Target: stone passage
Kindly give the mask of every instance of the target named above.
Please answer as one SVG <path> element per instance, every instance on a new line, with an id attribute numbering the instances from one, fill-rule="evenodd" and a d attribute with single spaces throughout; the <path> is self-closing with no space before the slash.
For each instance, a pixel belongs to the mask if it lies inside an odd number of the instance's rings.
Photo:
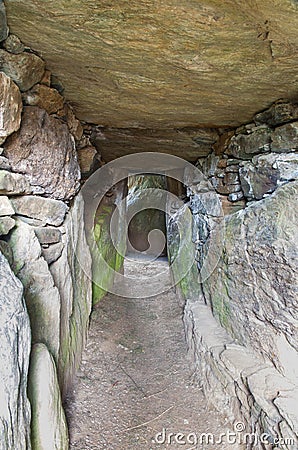
<path id="1" fill-rule="evenodd" d="M 71 449 L 86 450 L 143 450 L 167 448 L 175 450 L 179 448 L 206 448 L 196 444 L 195 432 L 199 443 L 200 433 L 214 433 L 215 437 L 227 429 L 232 429 L 232 425 L 225 422 L 225 418 L 211 408 L 199 387 L 193 384 L 189 364 L 182 320 L 182 309 L 179 305 L 174 290 L 170 288 L 168 292 L 153 298 L 135 299 L 117 297 L 109 294 L 99 303 L 92 314 L 89 338 L 76 384 L 68 400 L 67 413 L 70 430 Z M 167 265 L 166 261 L 151 263 L 131 260 L 125 263 L 125 272 L 138 278 L 144 271 L 150 276 L 154 275 Z M 166 430 L 166 440 L 171 440 L 171 444 L 151 442 L 162 429 Z M 189 442 L 185 445 L 179 445 L 169 433 L 184 433 Z M 221 444 L 217 446 L 214 444 L 207 448 L 218 449 L 237 449 L 240 447 Z M 164 442 L 164 435 L 159 435 L 157 441 Z M 165 284 L 171 282 L 165 278 Z"/>

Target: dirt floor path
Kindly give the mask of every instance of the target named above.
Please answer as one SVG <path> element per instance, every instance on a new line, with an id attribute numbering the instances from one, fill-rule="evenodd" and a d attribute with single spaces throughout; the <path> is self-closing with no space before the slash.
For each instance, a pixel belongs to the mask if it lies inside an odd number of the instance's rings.
<path id="1" fill-rule="evenodd" d="M 153 298 L 135 299 L 118 297 L 108 294 L 95 309 L 92 316 L 88 342 L 74 388 L 68 399 L 67 410 L 71 441 L 70 449 L 89 450 L 144 450 L 171 449 L 175 450 L 210 449 L 235 449 L 232 445 L 205 443 L 201 433 L 213 433 L 215 437 L 228 429 L 232 429 L 223 417 L 209 406 L 200 389 L 192 382 L 182 321 L 182 309 L 179 305 L 173 288 L 166 293 Z M 162 261 L 151 264 L 130 261 L 125 267 L 126 273 L 133 273 L 137 275 L 140 270 L 149 274 L 158 273 L 168 262 Z M 170 282 L 165 278 L 165 285 Z M 181 432 L 185 437 L 177 435 Z"/>

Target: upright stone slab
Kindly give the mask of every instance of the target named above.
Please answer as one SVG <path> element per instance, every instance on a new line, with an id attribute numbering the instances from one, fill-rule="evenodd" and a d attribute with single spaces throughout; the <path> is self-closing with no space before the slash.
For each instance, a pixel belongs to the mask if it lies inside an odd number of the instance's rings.
<path id="1" fill-rule="evenodd" d="M 34 345 L 32 349 L 31 356 L 28 390 L 28 394 L 30 399 L 32 410 L 31 435 L 32 450 L 68 450 L 69 446 L 68 439 L 68 432 L 65 415 L 62 405 L 55 364 L 53 359 L 45 345 L 40 343 Z"/>
<path id="2" fill-rule="evenodd" d="M 15 273 L 22 282 L 24 287 L 24 294 L 30 318 L 32 333 L 32 339 L 33 343 L 44 342 L 57 362 L 58 359 L 60 335 L 60 296 L 46 262 L 41 255 L 41 248 L 37 238 L 34 232 L 34 228 L 17 219 L 17 226 L 11 233 L 9 244 L 12 249 L 13 257 L 13 269 Z"/>
<path id="3" fill-rule="evenodd" d="M 29 319 L 23 297 L 23 289 L 21 283 L 14 275 L 6 259 L 0 251 L 0 343 L 1 341 L 0 351 L 0 450 L 30 450 L 30 408 L 27 396 L 27 376 L 29 361 L 31 339 Z"/>
<path id="4" fill-rule="evenodd" d="M 61 329 L 60 341 L 61 341 L 58 366 L 59 380 L 63 395 L 65 395 L 74 375 L 76 370 L 80 364 L 82 351 L 85 345 L 92 300 L 92 289 L 91 256 L 86 242 L 84 226 L 84 206 L 81 194 L 76 197 L 74 204 L 70 210 L 64 223 L 65 234 L 62 235 L 62 240 L 64 247 L 62 254 L 59 259 L 50 266 L 50 270 L 52 274 L 55 284 L 59 290 L 61 301 Z M 82 265 L 78 264 L 81 260 Z"/>

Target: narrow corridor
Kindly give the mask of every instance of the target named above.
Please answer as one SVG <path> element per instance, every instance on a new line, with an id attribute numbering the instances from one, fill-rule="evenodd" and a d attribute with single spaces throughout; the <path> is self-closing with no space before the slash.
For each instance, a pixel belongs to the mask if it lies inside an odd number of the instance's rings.
<path id="1" fill-rule="evenodd" d="M 110 294 L 103 298 L 93 311 L 88 342 L 74 388 L 68 401 L 67 412 L 70 429 L 71 449 L 88 450 L 152 450 L 165 448 L 178 449 L 229 449 L 237 447 L 212 444 L 206 445 L 205 438 L 200 445 L 201 433 L 214 433 L 214 439 L 231 427 L 222 416 L 208 405 L 199 387 L 193 384 L 184 335 L 182 316 L 183 311 L 173 288 L 167 292 L 156 297 L 135 299 L 114 296 Z M 159 260 L 152 263 L 147 261 L 129 259 L 125 264 L 125 273 L 136 277 L 136 282 L 145 272 L 149 277 L 160 273 L 160 277 L 165 277 L 164 283 L 170 285 L 170 280 L 162 272 L 167 266 L 167 261 Z M 183 433 L 186 437 L 177 439 L 169 433 Z M 140 293 L 143 286 L 140 281 Z"/>

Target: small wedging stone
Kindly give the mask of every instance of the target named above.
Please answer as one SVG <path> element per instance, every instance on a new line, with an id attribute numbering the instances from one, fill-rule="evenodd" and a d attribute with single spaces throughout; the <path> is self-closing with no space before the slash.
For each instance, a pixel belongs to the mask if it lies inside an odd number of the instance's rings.
<path id="1" fill-rule="evenodd" d="M 0 156 L 0 169 L 8 170 L 8 172 L 11 168 L 10 162 L 9 161 L 6 157 L 2 156 Z"/>
<path id="2" fill-rule="evenodd" d="M 61 232 L 59 229 L 50 227 L 38 227 L 34 229 L 36 235 L 41 245 L 42 244 L 53 244 L 57 243 L 61 241 Z"/>
<path id="3" fill-rule="evenodd" d="M 62 253 L 64 246 L 62 242 L 58 242 L 60 243 L 52 244 L 47 248 L 42 248 L 42 255 L 48 264 L 51 264 L 59 259 Z"/>
<path id="4" fill-rule="evenodd" d="M 1 395 L 0 414 L 0 446 L 1 450 L 30 450 L 30 406 L 27 397 L 27 376 L 31 343 L 29 319 L 23 297 L 23 288 L 21 283 L 13 273 L 5 257 L 0 252 L 0 340 L 1 344 L 0 351 L 0 391 Z"/>
<path id="5" fill-rule="evenodd" d="M 239 134 L 232 137 L 226 153 L 240 159 L 251 159 L 255 154 L 262 153 L 270 151 L 270 129 L 265 127 L 261 127 L 250 134 Z"/>
<path id="6" fill-rule="evenodd" d="M 271 135 L 271 151 L 280 153 L 298 151 L 298 122 L 294 122 L 277 128 L 275 130 Z"/>
<path id="7" fill-rule="evenodd" d="M 45 222 L 50 225 L 58 226 L 62 224 L 64 220 L 66 213 L 68 209 L 67 205 L 61 201 L 57 200 L 50 199 L 37 196 L 26 196 L 12 199 L 12 203 L 16 213 L 33 219 L 37 219 Z"/>
<path id="8" fill-rule="evenodd" d="M 0 72 L 0 144 L 3 143 L 8 136 L 19 129 L 21 121 L 22 104 L 22 100 L 20 92 L 18 88 L 12 80 L 6 75 L 2 72 Z"/>
<path id="9" fill-rule="evenodd" d="M 3 43 L 3 47 L 9 52 L 14 54 L 18 54 L 22 53 L 25 49 L 25 46 L 17 36 L 11 33 Z"/>
<path id="10" fill-rule="evenodd" d="M 26 106 L 23 111 L 21 129 L 8 138 L 5 143 L 5 155 L 9 160 L 13 171 L 25 174 L 30 182 L 34 194 L 42 195 L 60 200 L 64 200 L 72 198 L 77 192 L 80 186 L 80 170 L 77 157 L 74 140 L 69 131 L 67 125 L 56 118 L 50 115 L 44 110 L 35 106 Z"/>
<path id="11" fill-rule="evenodd" d="M 42 84 L 36 84 L 33 88 L 26 92 L 22 94 L 23 101 L 25 105 L 33 106 L 37 106 L 47 111 L 48 114 L 52 114 L 63 108 L 64 103 L 64 99 L 59 93 L 56 89 L 54 89 Z"/>
<path id="12" fill-rule="evenodd" d="M 7 235 L 15 225 L 15 220 L 10 217 L 0 217 L 0 235 Z"/>
<path id="13" fill-rule="evenodd" d="M 0 70 L 3 72 L 15 82 L 21 91 L 27 91 L 34 85 L 40 81 L 42 77 L 45 70 L 45 62 L 40 58 L 36 55 L 32 53 L 25 52 L 18 54 L 13 54 L 6 51 L 0 48 Z"/>
<path id="14" fill-rule="evenodd" d="M 30 185 L 26 178 L 21 174 L 9 172 L 4 170 L 0 170 L 0 195 L 13 195 L 28 194 L 32 192 Z"/>
<path id="15" fill-rule="evenodd" d="M 58 383 L 55 363 L 46 346 L 41 343 L 37 343 L 32 347 L 28 389 L 28 395 L 30 400 L 32 411 L 31 436 L 32 450 L 68 450 L 69 446 L 68 430 L 64 411 L 62 405 L 61 396 Z"/>
<path id="16" fill-rule="evenodd" d="M 77 151 L 79 163 L 82 174 L 87 174 L 92 170 L 93 162 L 94 164 L 94 159 L 97 154 L 97 149 L 93 146 L 88 146 L 83 148 L 82 148 Z"/>
<path id="17" fill-rule="evenodd" d="M 260 124 L 265 123 L 271 126 L 275 126 L 279 125 L 298 119 L 298 104 L 288 103 L 275 103 L 268 109 L 262 112 L 255 115 L 254 120 L 256 124 Z"/>
<path id="18" fill-rule="evenodd" d="M 10 201 L 7 196 L 2 196 L 1 194 L 0 199 L 0 216 L 9 216 L 14 214 L 15 212 L 11 202 Z"/>
<path id="19" fill-rule="evenodd" d="M 1 0 L 0 5 L 0 42 L 1 42 L 7 38 L 9 31 L 7 24 L 7 20 L 5 6 L 3 2 Z"/>

